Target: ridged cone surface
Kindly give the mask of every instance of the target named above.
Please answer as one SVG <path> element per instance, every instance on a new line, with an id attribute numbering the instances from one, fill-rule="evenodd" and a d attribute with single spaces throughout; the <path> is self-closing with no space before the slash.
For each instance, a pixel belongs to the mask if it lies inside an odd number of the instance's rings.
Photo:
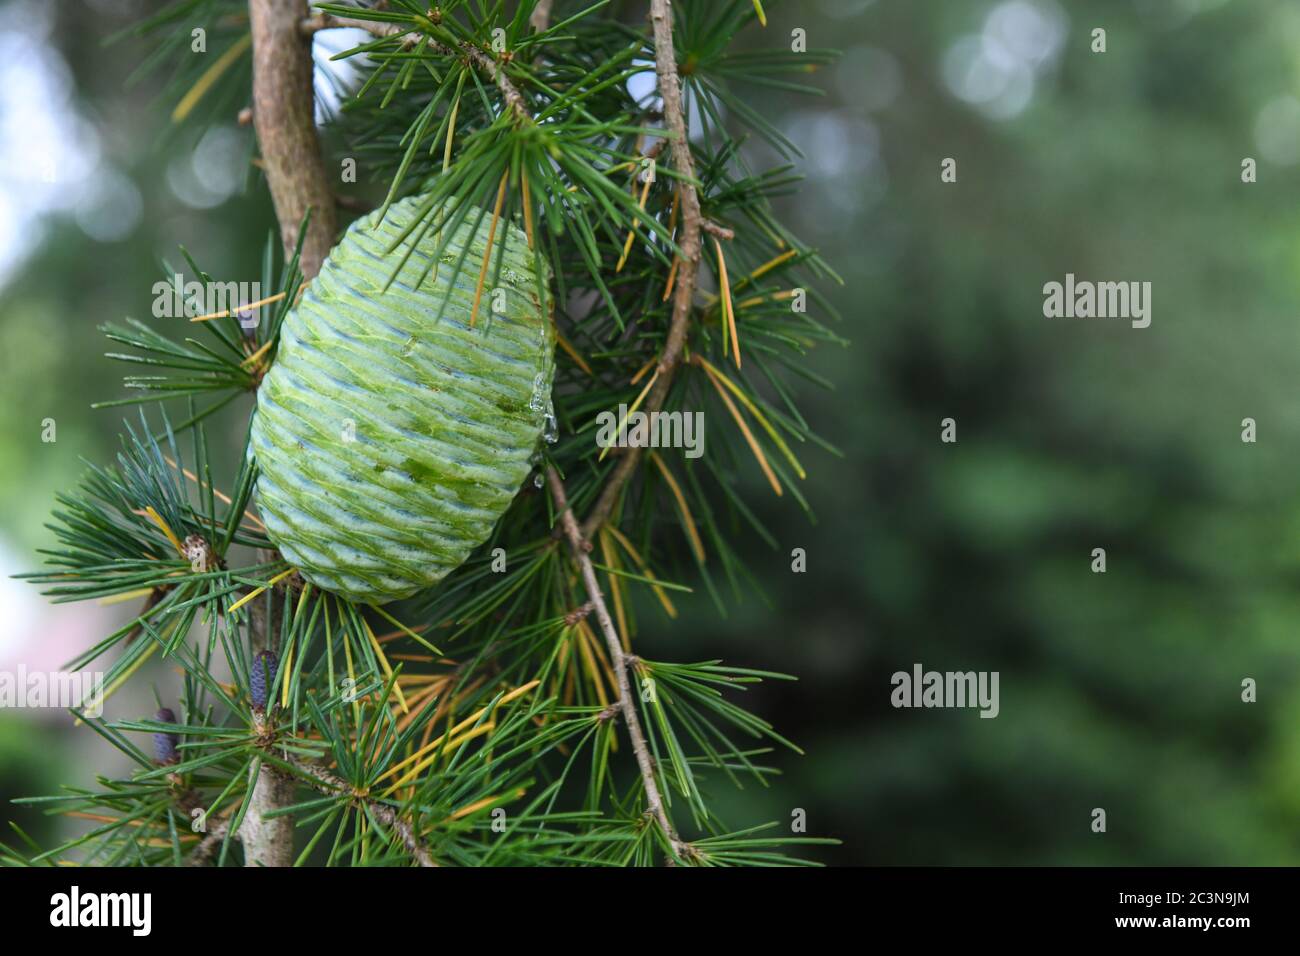
<path id="1" fill-rule="evenodd" d="M 251 446 L 259 465 L 258 504 L 270 538 L 287 560 L 313 584 L 354 601 L 377 604 L 405 597 L 440 580 L 485 541 L 529 472 L 549 412 L 555 338 L 547 305 L 540 302 L 525 234 L 504 221 L 499 222 L 475 326 L 468 324 L 491 219 L 471 209 L 444 249 L 436 268 L 416 286 L 441 242 L 435 227 L 416 232 L 391 254 L 386 252 L 417 212 L 419 198 L 394 203 L 381 223 L 375 213 L 353 223 L 283 324 L 276 362 L 260 385 Z M 383 291 L 392 270 L 414 239 L 416 246 L 396 279 Z M 467 243 L 470 247 L 456 275 L 456 266 Z"/>

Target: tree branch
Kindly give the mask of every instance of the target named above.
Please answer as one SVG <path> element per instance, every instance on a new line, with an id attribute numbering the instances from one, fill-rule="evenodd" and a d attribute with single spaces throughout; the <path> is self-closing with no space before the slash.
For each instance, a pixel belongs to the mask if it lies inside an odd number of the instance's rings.
<path id="1" fill-rule="evenodd" d="M 530 25 L 536 33 L 545 32 L 549 27 L 553 4 L 553 0 L 539 0 L 529 17 Z"/>
<path id="2" fill-rule="evenodd" d="M 531 114 L 523 97 L 496 59 L 468 41 L 462 42 L 455 49 L 418 32 L 405 30 L 401 25 L 390 22 L 380 22 L 321 13 L 302 21 L 299 26 L 304 35 L 309 36 L 320 30 L 348 27 L 363 30 L 380 39 L 398 39 L 403 47 L 413 47 L 422 39 L 426 40 L 427 47 L 445 56 L 463 56 L 477 67 L 496 85 L 506 104 L 520 122 L 532 122 Z"/>
<path id="3" fill-rule="evenodd" d="M 461 51 L 495 83 L 507 104 L 513 111 L 517 120 L 522 123 L 532 123 L 532 118 L 522 95 L 506 75 L 503 67 L 494 59 L 472 44 L 465 42 L 460 47 Z"/>
<path id="4" fill-rule="evenodd" d="M 439 865 L 431 856 L 411 824 L 404 820 L 388 805 L 371 799 L 359 793 L 345 780 L 323 769 L 295 759 L 292 766 L 312 780 L 314 786 L 323 793 L 330 794 L 338 792 L 350 793 L 356 799 L 365 804 L 379 821 L 398 834 L 407 850 L 413 855 L 422 867 L 438 867 Z"/>
<path id="5" fill-rule="evenodd" d="M 190 853 L 185 862 L 185 866 L 204 866 L 209 864 L 220 846 L 224 841 L 229 828 L 229 820 L 225 819 L 215 829 L 205 835 Z"/>
<path id="6" fill-rule="evenodd" d="M 248 773 L 253 792 L 238 835 L 244 843 L 245 866 L 288 867 L 293 863 L 294 822 L 290 814 L 269 815 L 272 811 L 292 804 L 295 790 L 294 781 L 277 770 L 264 764 L 253 764 Z M 270 650 L 278 655 L 278 631 L 275 623 L 281 619 L 284 595 L 273 586 L 264 597 L 255 601 L 248 616 L 250 655 L 254 661 L 262 650 Z M 259 560 L 270 560 L 278 554 L 259 550 Z M 256 725 L 255 730 L 260 734 L 266 729 Z"/>
<path id="7" fill-rule="evenodd" d="M 321 30 L 344 28 L 361 29 L 378 38 L 401 37 L 403 46 L 414 46 L 421 36 L 418 32 L 407 31 L 399 24 L 387 21 L 374 21 L 350 17 L 343 17 L 325 13 L 318 13 L 301 21 L 298 28 L 305 35 L 310 36 Z"/>
<path id="8" fill-rule="evenodd" d="M 247 811 L 240 828 L 240 837 L 244 845 L 245 865 L 249 867 L 291 867 L 294 861 L 293 846 L 293 817 L 288 814 L 270 816 L 271 812 L 292 804 L 295 792 L 294 780 L 263 763 L 255 764 L 250 770 L 250 778 L 256 772 L 256 780 Z"/>
<path id="9" fill-rule="evenodd" d="M 299 265 L 306 280 L 315 278 L 333 243 L 336 223 L 333 193 L 328 182 L 314 118 L 313 62 L 310 37 L 300 32 L 299 25 L 308 10 L 306 0 L 249 0 L 249 19 L 253 45 L 252 116 L 286 258 L 293 254 L 303 218 L 310 212 L 310 219 L 303 240 Z M 290 805 L 294 794 L 293 781 L 264 766 L 257 775 L 249 807 L 240 830 L 247 866 L 290 866 L 293 861 L 293 818 L 289 815 L 267 816 L 272 811 Z M 250 614 L 250 650 L 255 654 L 266 647 L 271 628 L 267 615 Z"/>
<path id="10" fill-rule="evenodd" d="M 679 855 L 686 855 L 690 848 L 679 839 L 665 811 L 649 749 L 646 742 L 632 694 L 628 673 L 628 661 L 601 592 L 589 554 L 590 545 L 584 537 L 568 504 L 562 481 L 554 468 L 548 466 L 546 476 L 555 505 L 575 562 L 578 566 L 590 601 L 606 641 L 619 689 L 619 699 L 615 705 L 622 714 L 640 771 L 647 802 L 647 811 L 652 813 L 662 832 Z"/>
<path id="11" fill-rule="evenodd" d="M 253 97 L 252 116 L 286 255 L 292 254 L 302 220 L 310 209 L 312 215 L 302 247 L 300 267 L 306 279 L 314 278 L 333 243 L 335 232 L 335 211 L 315 124 L 311 38 L 299 32 L 299 24 L 307 11 L 306 0 L 249 0 L 249 15 L 253 46 Z"/>
<path id="12" fill-rule="evenodd" d="M 701 251 L 700 234 L 704 224 L 697 190 L 693 184 L 696 178 L 684 110 L 682 90 L 676 61 L 670 0 L 651 0 L 650 18 L 653 29 L 657 76 L 666 128 L 672 136 L 670 141 L 673 166 L 682 177 L 678 183 L 682 227 L 678 245 L 682 254 L 678 262 L 673 309 L 667 338 L 658 362 L 657 377 L 645 401 L 644 409 L 648 417 L 662 408 L 680 361 L 688 329 Z M 582 526 L 582 536 L 588 540 L 610 516 L 622 490 L 639 463 L 642 449 L 634 445 L 623 455 Z"/>

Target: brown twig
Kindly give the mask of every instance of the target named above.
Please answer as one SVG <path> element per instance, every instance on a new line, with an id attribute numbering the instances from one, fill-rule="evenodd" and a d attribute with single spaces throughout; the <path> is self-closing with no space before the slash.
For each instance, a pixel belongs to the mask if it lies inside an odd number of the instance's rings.
<path id="1" fill-rule="evenodd" d="M 482 69 L 495 84 L 519 121 L 531 123 L 532 118 L 522 95 L 506 75 L 504 70 L 495 58 L 489 56 L 477 47 L 467 42 L 463 42 L 460 47 L 461 51 L 474 63 Z"/>
<path id="2" fill-rule="evenodd" d="M 548 466 L 546 476 L 553 500 L 574 560 L 579 568 L 587 594 L 605 639 L 619 690 L 619 698 L 615 705 L 623 717 L 640 772 L 647 802 L 647 812 L 651 813 L 665 836 L 679 855 L 690 852 L 688 846 L 680 841 L 667 815 L 659 789 L 651 756 L 646 742 L 632 694 L 628 673 L 629 662 L 604 600 L 588 553 L 591 546 L 582 533 L 568 503 L 563 484 L 554 468 Z"/>
<path id="3" fill-rule="evenodd" d="M 530 24 L 534 31 L 538 33 L 545 32 L 549 27 L 553 4 L 553 0 L 540 0 L 537 4 L 530 15 Z"/>
<path id="4" fill-rule="evenodd" d="M 704 218 L 701 222 L 701 226 L 703 230 L 720 239 L 726 240 L 730 240 L 734 239 L 735 234 L 733 230 L 718 223 L 710 219 Z"/>
<path id="5" fill-rule="evenodd" d="M 212 859 L 220 845 L 225 841 L 229 826 L 229 819 L 223 820 L 215 829 L 205 835 L 190 853 L 185 862 L 185 866 L 205 866 L 212 862 Z"/>
<path id="6" fill-rule="evenodd" d="M 567 613 L 564 617 L 564 622 L 566 626 L 573 627 L 586 618 L 595 608 L 594 602 L 589 600 L 577 608 Z"/>
<path id="7" fill-rule="evenodd" d="M 299 25 L 300 31 L 308 37 L 322 30 L 345 28 L 361 29 L 378 38 L 401 37 L 403 46 L 414 46 L 422 36 L 417 32 L 407 31 L 398 23 L 373 21 L 324 13 L 317 14 L 302 20 Z"/>
<path id="8" fill-rule="evenodd" d="M 696 177 L 684 113 L 682 92 L 675 55 L 671 0 L 651 0 L 650 20 L 653 28 L 656 68 L 665 124 L 671 136 L 671 153 L 673 164 L 680 176 L 678 187 L 681 213 L 680 256 L 678 260 L 673 309 L 668 334 L 658 362 L 658 374 L 642 408 L 649 416 L 662 408 L 680 361 L 687 334 L 701 251 L 700 233 L 705 224 L 694 182 Z M 625 485 L 639 464 L 642 448 L 632 446 L 620 460 L 582 525 L 582 537 L 589 540 L 611 514 Z"/>
<path id="9" fill-rule="evenodd" d="M 439 865 L 431 856 L 411 824 L 404 820 L 389 805 L 370 799 L 357 791 L 345 780 L 319 767 L 295 759 L 292 766 L 311 780 L 316 789 L 328 794 L 340 792 L 351 794 L 356 800 L 364 804 L 380 822 L 398 834 L 404 845 L 422 867 L 438 867 Z"/>
<path id="10" fill-rule="evenodd" d="M 347 27 L 361 29 L 376 37 L 385 39 L 396 38 L 406 48 L 413 47 L 422 39 L 426 39 L 429 48 L 448 56 L 462 55 L 482 71 L 497 87 L 505 102 L 520 122 L 531 122 L 531 114 L 521 93 L 509 78 L 497 60 L 470 42 L 462 42 L 456 50 L 415 31 L 407 31 L 399 24 L 336 16 L 329 14 L 318 14 L 300 22 L 299 29 L 307 37 L 320 30 Z"/>

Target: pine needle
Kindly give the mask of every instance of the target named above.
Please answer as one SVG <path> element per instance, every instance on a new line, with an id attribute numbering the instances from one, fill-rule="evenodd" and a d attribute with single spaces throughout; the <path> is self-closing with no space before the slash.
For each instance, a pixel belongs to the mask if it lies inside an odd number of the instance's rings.
<path id="1" fill-rule="evenodd" d="M 611 448 L 617 445 L 623 434 L 627 420 L 632 414 L 636 412 L 660 374 L 657 368 L 655 373 L 646 384 L 618 426 L 615 436 L 615 441 L 603 449 L 597 461 L 603 460 Z"/>
<path id="2" fill-rule="evenodd" d="M 676 479 L 666 463 L 658 453 L 651 452 L 649 456 L 662 473 L 677 504 L 683 520 L 683 525 L 698 562 L 705 562 L 705 551 L 690 509 L 683 493 Z"/>
<path id="3" fill-rule="evenodd" d="M 615 272 L 621 272 L 623 267 L 626 262 L 639 227 L 639 220 L 635 220 L 629 231 L 619 260 L 616 267 Z M 651 177 L 646 177 L 641 191 L 638 206 L 644 212 L 649 189 L 651 184 Z"/>
<path id="4" fill-rule="evenodd" d="M 607 529 L 631 556 L 643 575 L 652 582 L 657 581 L 656 577 L 625 535 L 612 525 L 608 525 Z M 660 601 L 670 618 L 677 618 L 677 610 L 663 589 L 658 584 L 653 584 L 652 589 Z"/>
<path id="5" fill-rule="evenodd" d="M 609 706 L 609 699 L 605 690 L 605 678 L 597 667 L 590 645 L 594 639 L 586 625 L 585 621 L 581 621 L 575 626 L 578 636 L 578 645 L 581 657 L 585 665 L 602 708 Z"/>
<path id="6" fill-rule="evenodd" d="M 628 383 L 635 386 L 645 374 L 660 360 L 657 356 L 647 361 L 635 374 Z"/>
<path id="7" fill-rule="evenodd" d="M 623 595 L 623 582 L 617 574 L 608 574 L 611 594 L 614 605 L 614 615 L 618 633 L 625 651 L 630 654 L 630 630 L 627 624 Z M 608 529 L 604 527 L 599 536 L 603 559 L 609 568 L 622 569 L 617 553 L 611 544 Z"/>
<path id="8" fill-rule="evenodd" d="M 247 603 L 255 598 L 280 581 L 294 573 L 296 569 L 290 568 L 285 571 L 275 576 L 264 585 L 257 588 L 234 603 L 227 610 L 227 615 L 231 614 L 242 607 Z"/>
<path id="9" fill-rule="evenodd" d="M 235 313 L 244 312 L 283 299 L 287 293 L 281 292 L 265 298 L 239 306 L 234 309 Z M 192 318 L 191 322 L 199 322 L 228 317 L 233 314 L 231 308 Z"/>
<path id="10" fill-rule="evenodd" d="M 675 257 L 670 268 L 665 287 L 661 301 L 667 301 L 671 295 L 680 263 L 680 259 Z"/>
<path id="11" fill-rule="evenodd" d="M 410 637 L 431 651 L 442 656 L 442 651 L 422 637 L 409 627 L 403 624 L 383 609 L 377 606 L 371 605 L 371 609 L 373 610 L 396 627 L 404 634 Z"/>
<path id="12" fill-rule="evenodd" d="M 148 506 L 141 512 L 137 511 L 136 513 L 146 515 L 159 528 L 173 545 L 181 558 L 185 558 L 185 552 L 181 541 L 164 520 L 152 506 Z"/>
<path id="13" fill-rule="evenodd" d="M 178 123 L 184 120 L 202 98 L 216 82 L 251 44 L 253 38 L 250 33 L 244 35 L 220 56 L 198 79 L 177 104 L 173 111 L 171 118 L 173 123 Z"/>
<path id="14" fill-rule="evenodd" d="M 178 467 L 177 463 L 168 456 L 164 456 L 164 460 L 174 469 L 178 470 L 190 481 L 198 485 L 200 481 L 195 474 L 182 467 Z M 233 506 L 233 501 L 217 488 L 211 487 L 212 494 L 228 506 Z M 261 530 L 265 531 L 265 525 L 257 516 L 246 510 L 242 517 L 254 522 Z"/>
<path id="15" fill-rule="evenodd" d="M 788 249 L 767 262 L 759 266 L 737 284 L 738 288 L 759 278 L 765 274 L 796 255 L 798 250 L 792 249 Z"/>
<path id="16" fill-rule="evenodd" d="M 285 678 L 282 682 L 282 692 L 281 707 L 286 710 L 289 705 L 290 683 L 290 676 L 293 672 L 293 656 L 294 646 L 293 639 L 297 629 L 291 628 L 288 642 L 284 651 L 281 671 L 285 674 Z M 296 625 L 312 588 L 311 582 L 307 582 L 304 586 L 295 609 L 293 623 Z"/>
<path id="17" fill-rule="evenodd" d="M 778 301 L 792 299 L 796 291 L 792 289 L 752 296 L 737 303 L 735 307 L 739 309 L 747 308 L 756 305 L 769 301 Z"/>
<path id="18" fill-rule="evenodd" d="M 443 162 L 443 174 L 447 172 L 451 164 L 451 157 L 454 133 L 460 100 L 460 86 L 458 85 L 457 92 L 450 113 L 448 127 L 446 135 Z M 463 84 L 463 74 L 459 82 Z"/>
<path id="19" fill-rule="evenodd" d="M 469 326 L 474 327 L 479 309 L 492 251 L 497 227 L 500 217 L 508 180 L 509 170 L 503 172 L 499 186 L 485 250 L 474 297 Z"/>
<path id="20" fill-rule="evenodd" d="M 775 493 L 780 497 L 783 493 L 782 488 L 759 445 L 737 408 L 709 365 L 700 360 L 701 365 L 731 414 L 737 423 L 744 437 Z"/>
<path id="21" fill-rule="evenodd" d="M 359 725 L 361 721 L 360 703 L 357 699 L 355 692 L 356 684 L 356 678 L 351 643 L 347 638 L 346 626 L 343 619 L 342 600 L 336 598 L 338 605 L 339 622 L 350 684 L 348 686 L 354 690 L 352 704 L 354 722 Z"/>
<path id="22" fill-rule="evenodd" d="M 241 367 L 251 363 L 256 364 L 269 351 L 270 347 L 274 344 L 273 340 L 269 340 L 260 347 L 241 362 Z"/>
<path id="23" fill-rule="evenodd" d="M 555 332 L 557 344 L 571 357 L 577 366 L 581 369 L 589 376 L 595 378 L 594 373 L 582 356 L 566 338 L 565 338 L 556 327 Z"/>
<path id="24" fill-rule="evenodd" d="M 414 695 L 409 699 L 412 709 L 409 713 L 399 717 L 396 729 L 399 733 L 404 732 L 415 720 L 419 719 L 430 706 L 437 707 L 440 700 L 440 695 L 446 686 L 447 680 L 444 675 L 440 680 L 433 682 L 425 689 Z"/>
<path id="25" fill-rule="evenodd" d="M 728 337 L 727 330 L 729 329 L 735 364 L 738 370 L 741 366 L 741 354 L 735 318 L 735 311 L 732 299 L 725 258 L 720 242 L 715 236 L 714 243 L 718 259 L 720 289 L 724 326 L 723 343 L 724 355 L 726 355 Z"/>
<path id="26" fill-rule="evenodd" d="M 385 655 L 368 622 L 364 617 L 358 615 L 387 680 L 391 680 L 393 671 Z M 393 680 L 392 688 L 404 713 L 410 713 L 407 703 L 398 683 Z"/>
<path id="27" fill-rule="evenodd" d="M 499 795 L 490 795 L 472 803 L 456 811 L 446 818 L 443 823 L 449 823 L 461 819 L 497 802 L 503 798 Z M 521 798 L 527 792 L 522 788 L 518 788 L 511 794 L 515 798 Z"/>
<path id="28" fill-rule="evenodd" d="M 95 698 L 101 709 L 111 696 L 125 684 L 162 645 L 155 641 L 148 644 L 146 648 L 132 664 L 124 670 L 112 684 Z M 74 726 L 80 727 L 84 721 L 79 717 L 74 722 Z"/>
<path id="29" fill-rule="evenodd" d="M 675 255 L 672 262 L 661 301 L 667 301 L 671 295 L 681 258 Z M 673 203 L 671 208 L 668 235 L 674 235 L 678 215 L 680 196 L 680 189 L 674 192 Z"/>
<path id="30" fill-rule="evenodd" d="M 524 223 L 528 246 L 531 251 L 534 247 L 534 235 L 532 213 L 532 207 L 527 169 L 521 167 L 521 184 L 522 190 Z"/>
<path id="31" fill-rule="evenodd" d="M 438 747 L 444 739 L 450 739 L 465 729 L 473 726 L 493 705 L 489 704 L 481 708 L 438 737 L 422 747 L 410 756 L 395 764 L 378 779 L 382 779 L 392 776 L 408 764 L 419 761 L 396 782 L 384 792 L 385 796 L 410 783 L 439 756 L 436 752 L 424 759 L 419 759 Z M 516 699 L 539 685 L 540 680 L 534 679 L 506 694 L 496 703 L 498 707 Z M 466 734 L 457 744 L 463 743 L 472 738 Z M 482 727 L 474 732 L 475 736 L 485 731 Z"/>
<path id="32" fill-rule="evenodd" d="M 727 387 L 744 406 L 759 422 L 790 464 L 800 479 L 806 478 L 806 472 L 778 431 L 744 392 L 721 371 L 697 353 L 693 355 L 691 361 L 704 367 L 710 374 Z"/>
<path id="33" fill-rule="evenodd" d="M 110 595 L 99 599 L 98 604 L 102 606 L 128 602 L 134 599 L 148 597 L 155 590 L 152 586 L 129 591 L 114 595 Z"/>

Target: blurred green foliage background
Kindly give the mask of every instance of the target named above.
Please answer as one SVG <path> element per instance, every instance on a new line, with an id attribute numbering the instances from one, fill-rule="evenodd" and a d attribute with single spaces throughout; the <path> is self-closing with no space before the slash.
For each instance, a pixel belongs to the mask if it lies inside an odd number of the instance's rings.
<path id="1" fill-rule="evenodd" d="M 845 841 L 815 854 L 834 864 L 1297 864 L 1300 860 L 1300 519 L 1293 489 L 1300 435 L 1298 301 L 1300 290 L 1300 7 L 1286 0 L 812 0 L 768 4 L 769 27 L 741 35 L 743 46 L 787 45 L 793 28 L 844 57 L 811 78 L 824 98 L 757 96 L 754 103 L 804 149 L 806 182 L 779 210 L 846 278 L 831 290 L 852 348 L 812 355 L 811 368 L 837 384 L 831 394 L 802 389 L 807 418 L 845 454 L 805 453 L 815 525 L 753 475 L 749 500 L 781 548 L 748 547 L 760 590 L 724 620 L 702 594 L 682 601 L 671 628 L 647 610 L 637 651 L 654 659 L 707 659 L 795 673 L 800 682 L 764 685 L 745 702 L 807 751 L 775 755 L 782 774 L 771 785 L 719 796 L 731 822 L 807 815 L 809 832 Z M 156 89 L 123 86 L 141 51 L 100 41 L 155 4 L 117 0 L 41 3 L 0 2 L 1 88 L 26 64 L 66 78 L 66 98 L 5 94 L 0 136 L 8 192 L 0 195 L 0 381 L 0 550 L 6 575 L 34 567 L 54 494 L 115 450 L 120 413 L 89 411 L 89 402 L 121 393 L 97 323 L 148 314 L 158 259 L 184 244 L 213 275 L 253 275 L 271 220 L 263 184 L 243 168 L 211 169 L 214 154 L 246 165 L 249 132 L 230 117 L 216 143 L 173 133 Z M 110 754 L 58 715 L 0 712 L 0 799 L 91 781 Z M 57 646 L 65 660 L 108 627 L 111 610 L 52 615 L 24 584 L 1 588 L 10 632 L 0 639 L 0 668 Z M 62 109 L 94 133 L 94 169 L 116 169 L 139 203 L 39 175 L 30 115 Z M 929 669 L 1000 671 L 1001 715 L 890 708 L 890 674 L 919 662 Z M 1151 281 L 1153 323 L 1043 318 L 1042 286 L 1071 272 L 1085 279 Z M 44 824 L 29 809 L 5 809 L 38 837 Z M 790 573 L 792 547 L 807 549 L 808 572 Z M 956 419 L 958 442 L 940 443 L 940 420 Z M 1258 161 L 1258 183 L 1241 182 L 1244 157 Z M 957 183 L 939 181 L 945 157 L 957 159 Z M 1107 549 L 1107 573 L 1090 572 L 1095 547 Z M 1245 677 L 1258 681 L 1258 703 L 1241 702 Z M 1090 831 L 1094 807 L 1107 810 L 1107 833 Z M 57 443 L 40 441 L 44 418 L 57 420 Z M 1257 421 L 1258 442 L 1240 440 L 1245 417 Z M 1107 52 L 1091 51 L 1095 27 L 1107 30 Z M 752 162 L 774 161 L 754 144 Z"/>

